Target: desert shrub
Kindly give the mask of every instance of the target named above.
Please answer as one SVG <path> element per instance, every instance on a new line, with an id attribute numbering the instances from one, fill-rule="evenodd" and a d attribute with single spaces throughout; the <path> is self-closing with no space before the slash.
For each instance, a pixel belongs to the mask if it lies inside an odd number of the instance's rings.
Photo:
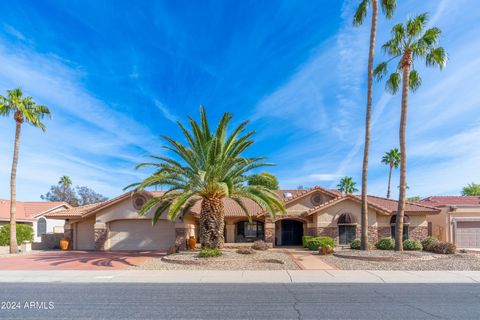
<path id="1" fill-rule="evenodd" d="M 304 248 L 307 248 L 307 242 L 313 238 L 315 237 L 313 236 L 303 236 L 302 239 L 302 244 Z"/>
<path id="2" fill-rule="evenodd" d="M 421 244 L 423 248 L 423 250 L 428 251 L 433 251 L 433 246 L 440 240 L 438 240 L 435 238 L 430 236 L 421 241 Z"/>
<path id="3" fill-rule="evenodd" d="M 350 248 L 355 250 L 359 250 L 361 246 L 361 241 L 360 239 L 356 239 L 350 244 Z"/>
<path id="4" fill-rule="evenodd" d="M 251 248 L 240 248 L 235 251 L 239 254 L 254 254 L 255 252 L 255 250 Z"/>
<path id="5" fill-rule="evenodd" d="M 408 251 L 415 250 L 422 250 L 422 245 L 419 241 L 408 239 L 404 241 L 403 242 L 403 249 Z"/>
<path id="6" fill-rule="evenodd" d="M 381 239 L 375 244 L 375 247 L 380 250 L 393 250 L 395 246 L 395 240 L 390 237 L 386 237 Z"/>
<path id="7" fill-rule="evenodd" d="M 30 225 L 22 224 L 17 224 L 16 227 L 16 232 L 17 244 L 21 244 L 25 241 L 33 241 L 33 229 Z M 6 224 L 0 228 L 0 246 L 6 246 L 10 244 L 10 224 Z"/>
<path id="8" fill-rule="evenodd" d="M 264 251 L 269 249 L 270 248 L 269 245 L 262 240 L 258 240 L 254 242 L 251 247 L 252 249 L 257 250 Z"/>
<path id="9" fill-rule="evenodd" d="M 222 256 L 223 255 L 221 251 L 219 249 L 215 248 L 202 248 L 198 255 L 198 256 L 203 258 L 214 257 Z"/>
<path id="10" fill-rule="evenodd" d="M 456 251 L 456 246 L 452 243 L 447 242 L 443 241 L 437 241 L 436 243 L 431 246 L 432 248 L 431 252 L 432 250 L 434 253 L 445 254 L 454 254 Z"/>
<path id="11" fill-rule="evenodd" d="M 335 243 L 333 238 L 326 236 L 322 236 L 324 237 L 315 237 L 307 241 L 307 248 L 308 248 L 315 251 L 319 249 L 319 248 L 327 245 L 333 248 L 334 246 L 335 248 Z"/>

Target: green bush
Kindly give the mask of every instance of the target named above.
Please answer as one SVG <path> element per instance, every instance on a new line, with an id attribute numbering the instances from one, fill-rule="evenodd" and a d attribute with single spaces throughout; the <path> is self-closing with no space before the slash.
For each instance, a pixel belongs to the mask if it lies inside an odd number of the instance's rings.
<path id="1" fill-rule="evenodd" d="M 312 237 L 314 238 L 308 240 L 307 243 L 307 248 L 308 248 L 315 251 L 319 249 L 319 248 L 327 245 L 333 248 L 335 247 L 335 243 L 333 238 L 326 236 L 322 236 L 324 237 Z"/>
<path id="2" fill-rule="evenodd" d="M 404 241 L 403 242 L 403 249 L 408 251 L 417 250 L 422 250 L 423 246 L 422 245 L 419 241 L 408 239 Z"/>
<path id="3" fill-rule="evenodd" d="M 307 242 L 313 238 L 315 237 L 313 236 L 303 236 L 302 239 L 302 244 L 304 248 L 307 248 Z"/>
<path id="4" fill-rule="evenodd" d="M 361 246 L 361 241 L 360 239 L 356 239 L 350 244 L 350 248 L 355 250 L 359 250 Z"/>
<path id="5" fill-rule="evenodd" d="M 375 244 L 375 247 L 380 250 L 393 250 L 395 246 L 395 240 L 390 237 L 386 237 L 381 239 Z"/>
<path id="6" fill-rule="evenodd" d="M 452 254 L 456 253 L 456 246 L 452 243 L 447 242 L 443 241 L 437 241 L 436 243 L 431 246 L 432 248 L 431 252 L 432 250 L 434 253 L 445 254 Z"/>
<path id="7" fill-rule="evenodd" d="M 433 251 L 433 247 L 439 240 L 433 237 L 430 236 L 421 241 L 421 242 L 423 249 L 423 250 L 428 251 Z"/>
<path id="8" fill-rule="evenodd" d="M 24 224 L 17 224 L 16 227 L 16 232 L 17 244 L 21 244 L 25 241 L 33 241 L 33 229 L 31 226 Z M 6 224 L 0 228 L 0 246 L 6 246 L 10 244 L 10 224 Z"/>
<path id="9" fill-rule="evenodd" d="M 203 258 L 214 257 L 222 256 L 223 254 L 219 249 L 215 248 L 204 248 L 199 252 L 198 256 Z"/>

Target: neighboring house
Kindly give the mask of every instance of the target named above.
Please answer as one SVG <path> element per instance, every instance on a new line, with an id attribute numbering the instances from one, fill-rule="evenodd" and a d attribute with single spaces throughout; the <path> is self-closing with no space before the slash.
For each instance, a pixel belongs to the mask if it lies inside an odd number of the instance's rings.
<path id="1" fill-rule="evenodd" d="M 225 243 L 248 242 L 260 239 L 277 246 L 301 245 L 302 235 L 324 235 L 333 237 L 338 244 L 347 245 L 355 239 L 360 237 L 360 197 L 355 195 L 342 195 L 338 191 L 317 187 L 306 190 L 280 190 L 276 191 L 285 203 L 287 215 L 277 215 L 274 220 L 252 201 L 245 199 L 244 203 L 253 217 L 252 223 L 248 222 L 243 211 L 233 200 L 224 199 L 225 215 Z M 175 244 L 184 250 L 187 237 L 193 236 L 198 239 L 198 221 L 200 210 L 200 203 L 193 207 L 188 215 L 173 222 L 166 219 L 165 212 L 154 227 L 151 222 L 152 211 L 145 217 L 138 216 L 138 211 L 149 198 L 161 195 L 161 192 L 144 192 L 132 196 L 129 192 L 116 198 L 100 203 L 47 214 L 49 218 L 65 219 L 65 236 L 71 239 L 72 249 L 77 250 L 157 250 L 166 249 Z M 392 235 L 395 221 L 396 201 L 369 195 L 369 239 L 373 244 L 380 238 Z M 413 203 L 406 203 L 405 237 L 421 240 L 427 236 L 427 216 L 438 214 L 440 210 L 432 207 Z"/>
<path id="2" fill-rule="evenodd" d="M 64 233 L 64 221 L 56 219 L 49 219 L 45 217 L 46 214 L 73 208 L 70 205 L 64 202 L 16 202 L 16 220 L 18 224 L 27 224 L 33 227 L 34 235 L 34 242 L 41 242 L 41 235 L 47 233 Z M 0 226 L 10 223 L 10 201 L 6 200 L 0 199 Z"/>
<path id="3" fill-rule="evenodd" d="M 433 216 L 429 216 L 427 219 L 429 223 L 429 233 L 433 236 L 441 240 L 451 242 L 460 248 L 480 248 L 480 196 L 433 196 L 422 200 L 418 203 L 421 204 L 435 207 L 441 210 L 440 214 Z"/>

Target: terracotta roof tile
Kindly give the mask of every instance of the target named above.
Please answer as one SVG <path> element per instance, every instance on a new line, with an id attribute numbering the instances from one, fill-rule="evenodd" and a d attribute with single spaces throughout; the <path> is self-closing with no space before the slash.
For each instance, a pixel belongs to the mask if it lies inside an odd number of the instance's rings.
<path id="1" fill-rule="evenodd" d="M 454 205 L 480 205 L 480 196 L 432 196 L 419 201 L 418 203 L 425 205 L 436 207 Z"/>
<path id="2" fill-rule="evenodd" d="M 70 207 L 67 203 L 63 202 L 24 202 L 16 201 L 16 216 L 18 221 L 36 221 L 35 216 L 42 213 L 55 208 L 62 206 Z M 5 221 L 10 221 L 10 200 L 0 199 L 0 220 Z"/>

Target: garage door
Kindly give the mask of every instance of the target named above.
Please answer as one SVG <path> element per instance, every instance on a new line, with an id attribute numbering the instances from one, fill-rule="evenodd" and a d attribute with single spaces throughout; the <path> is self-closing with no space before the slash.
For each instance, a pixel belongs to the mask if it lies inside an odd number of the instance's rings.
<path id="1" fill-rule="evenodd" d="M 74 232 L 76 232 L 76 250 L 95 250 L 94 237 L 94 222 L 93 218 L 91 220 L 79 222 L 75 224 L 76 226 Z"/>
<path id="2" fill-rule="evenodd" d="M 460 248 L 480 248 L 480 221 L 462 221 L 464 222 L 457 221 L 456 238 L 456 246 Z"/>
<path id="3" fill-rule="evenodd" d="M 160 221 L 153 227 L 150 220 L 120 220 L 109 223 L 109 236 L 110 250 L 160 250 L 167 249 L 175 244 L 175 230 L 174 223 L 167 221 Z"/>

